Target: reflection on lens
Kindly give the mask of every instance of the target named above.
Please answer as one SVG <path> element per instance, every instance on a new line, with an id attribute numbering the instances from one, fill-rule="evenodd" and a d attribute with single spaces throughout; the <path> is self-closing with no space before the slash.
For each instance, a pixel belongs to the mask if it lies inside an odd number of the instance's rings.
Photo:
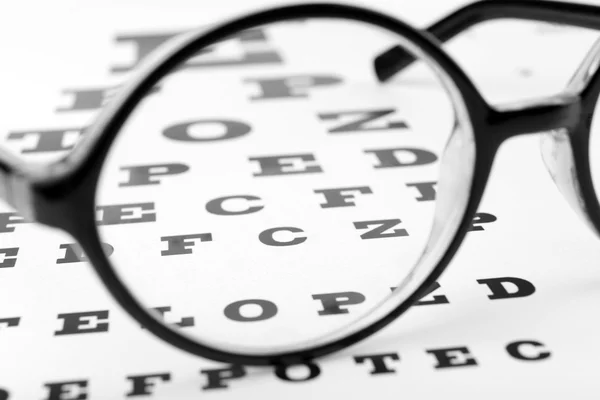
<path id="1" fill-rule="evenodd" d="M 375 27 L 352 21 L 318 19 L 279 23 L 254 29 L 211 47 L 163 79 L 131 115 L 116 140 L 101 173 L 96 199 L 100 238 L 115 248 L 110 260 L 117 273 L 140 303 L 149 309 L 161 308 L 155 316 L 182 334 L 217 348 L 251 354 L 295 350 L 336 340 L 373 322 L 373 309 L 383 303 L 388 310 L 398 305 L 398 297 L 390 298 L 393 288 L 406 289 L 410 278 L 421 282 L 435 265 L 427 265 L 422 273 L 417 267 L 422 253 L 436 253 L 429 241 L 453 232 L 435 212 L 445 187 L 446 211 L 463 210 L 452 201 L 464 203 L 467 196 L 451 192 L 457 184 L 468 194 L 470 180 L 440 167 L 445 148 L 459 149 L 471 143 L 470 127 L 463 132 L 464 119 L 455 116 L 455 105 L 438 76 L 409 43 L 404 43 L 419 61 L 386 85 L 376 81 L 372 62 L 377 54 L 406 40 Z M 442 172 L 450 184 L 437 185 Z M 462 164 L 455 153 L 449 165 Z M 181 325 L 181 317 L 194 317 Z"/>
<path id="2" fill-rule="evenodd" d="M 598 199 L 600 199 L 600 121 L 598 112 L 600 111 L 600 101 L 596 105 L 590 127 L 589 150 L 589 162 L 594 190 Z"/>

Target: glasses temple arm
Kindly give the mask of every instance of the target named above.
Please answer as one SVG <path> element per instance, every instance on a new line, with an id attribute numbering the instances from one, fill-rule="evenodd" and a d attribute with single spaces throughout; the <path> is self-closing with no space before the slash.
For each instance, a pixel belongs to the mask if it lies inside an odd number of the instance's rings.
<path id="1" fill-rule="evenodd" d="M 558 1 L 532 0 L 483 0 L 468 5 L 443 18 L 427 28 L 426 32 L 442 42 L 446 42 L 471 27 L 483 22 L 495 19 L 511 18 L 561 24 L 600 30 L 600 7 L 594 5 L 569 3 Z M 413 62 L 414 58 L 399 46 L 394 46 L 377 56 L 374 61 L 375 73 L 380 81 L 384 82 L 388 80 Z"/>

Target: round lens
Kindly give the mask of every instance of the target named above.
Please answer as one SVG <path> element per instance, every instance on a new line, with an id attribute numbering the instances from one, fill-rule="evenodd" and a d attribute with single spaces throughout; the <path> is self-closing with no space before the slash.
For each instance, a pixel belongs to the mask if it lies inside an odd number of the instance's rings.
<path id="1" fill-rule="evenodd" d="M 453 83 L 425 53 L 402 37 L 363 22 L 319 18 L 281 22 L 249 29 L 204 49 L 162 78 L 132 112 L 112 146 L 101 172 L 96 195 L 98 229 L 113 268 L 136 300 L 165 325 L 194 340 L 219 349 L 246 354 L 281 353 L 329 343 L 364 328 L 405 300 L 432 272 L 455 232 L 464 212 L 470 188 L 474 158 L 472 131 L 463 103 Z M 375 57 L 396 45 L 417 60 L 388 83 L 378 82 L 373 65 Z"/>

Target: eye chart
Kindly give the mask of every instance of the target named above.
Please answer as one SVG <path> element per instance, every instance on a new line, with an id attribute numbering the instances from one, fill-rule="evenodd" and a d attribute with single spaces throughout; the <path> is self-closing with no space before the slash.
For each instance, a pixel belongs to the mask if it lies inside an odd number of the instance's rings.
<path id="1" fill-rule="evenodd" d="M 131 136 L 113 170 L 101 179 L 120 183 L 121 191 L 99 198 L 98 220 L 111 230 L 102 237 L 112 261 L 141 267 L 123 272 L 128 279 L 147 282 L 153 308 L 169 323 L 192 335 L 220 336 L 225 342 L 256 341 L 249 326 L 274 323 L 269 345 L 293 341 L 305 319 L 331 327 L 390 291 L 385 270 L 373 271 L 373 253 L 418 236 L 411 227 L 423 217 L 406 213 L 401 221 L 373 213 L 399 192 L 407 200 L 398 209 L 434 205 L 437 185 L 426 172 L 443 149 L 417 142 L 402 157 L 394 158 L 388 149 L 396 145 L 394 139 L 374 130 L 391 127 L 409 135 L 418 128 L 431 132 L 446 122 L 443 114 L 429 115 L 427 109 L 437 102 L 433 96 L 421 98 L 425 104 L 404 104 L 391 87 L 384 98 L 370 96 L 368 87 L 353 87 L 349 78 L 362 69 L 360 42 L 349 52 L 325 37 L 311 48 L 294 37 L 283 45 L 272 32 L 256 30 L 209 60 L 217 66 L 232 53 L 246 56 L 222 79 L 206 78 L 212 100 L 201 113 L 183 106 L 167 121 L 158 112 L 150 123 L 161 127 L 146 138 Z M 508 141 L 501 149 L 476 218 L 462 248 L 432 290 L 399 319 L 369 339 L 333 355 L 284 370 L 222 364 L 189 355 L 155 338 L 121 310 L 95 275 L 80 247 L 66 234 L 28 222 L 4 204 L 0 210 L 0 399 L 54 400 L 140 398 L 357 398 L 564 398 L 591 399 L 597 397 L 600 324 L 596 316 L 600 298 L 600 241 L 576 216 L 555 187 L 540 158 L 540 134 Z M 97 113 L 145 56 L 176 35 L 270 3 L 226 1 L 216 6 L 181 0 L 168 4 L 157 2 L 23 3 L 1 14 L 1 147 L 31 163 L 48 164 L 68 154 Z M 493 21 L 476 28 L 444 46 L 493 105 L 558 94 L 600 34 L 571 28 L 515 21 Z M 194 268 L 193 259 L 199 252 L 219 268 L 236 266 L 240 284 L 227 285 L 213 297 L 198 297 L 202 304 L 214 303 L 220 320 L 171 299 L 165 288 L 170 275 L 153 275 L 156 259 L 173 269 Z M 371 243 L 359 275 L 334 265 L 322 277 L 315 273 L 303 280 L 291 270 L 316 261 L 338 237 Z M 422 4 L 400 1 L 366 4 L 422 27 L 463 3 L 433 1 Z M 328 135 L 326 140 L 282 160 L 280 150 L 304 132 Z M 177 198 L 177 184 L 199 165 L 210 172 L 188 198 Z M 277 179 L 291 179 L 291 172 L 306 171 L 295 198 L 276 197 Z M 272 136 L 248 146 L 235 146 L 235 140 L 267 127 L 284 127 L 289 136 Z M 285 262 L 286 270 L 242 270 L 251 254 Z M 341 209 L 353 217 L 346 230 L 331 230 L 325 221 Z M 213 140 L 234 143 L 225 154 L 201 136 L 209 124 Z M 133 204 L 135 218 L 150 224 L 126 222 L 117 204 Z M 257 274 L 273 280 L 268 291 L 250 290 Z M 272 225 L 256 225 L 276 203 L 281 207 Z M 126 252 L 131 235 L 148 235 L 148 242 Z M 168 211 L 154 206 L 165 196 L 176 193 Z M 205 214 L 199 228 L 183 208 Z M 383 279 L 367 290 L 352 285 L 359 278 L 368 283 Z M 152 225 L 151 219 L 169 215 L 170 225 Z M 292 33 L 311 28 L 300 22 L 289 27 Z M 404 164 L 416 164 L 414 175 L 404 174 Z M 319 94 L 319 86 L 334 88 L 327 97 Z M 181 143 L 194 143 L 194 151 L 179 150 Z M 356 62 L 335 67 L 346 55 Z M 293 59 L 295 43 L 306 52 Z M 296 120 L 298 110 L 311 117 Z M 233 335 L 250 331 L 245 338 Z"/>

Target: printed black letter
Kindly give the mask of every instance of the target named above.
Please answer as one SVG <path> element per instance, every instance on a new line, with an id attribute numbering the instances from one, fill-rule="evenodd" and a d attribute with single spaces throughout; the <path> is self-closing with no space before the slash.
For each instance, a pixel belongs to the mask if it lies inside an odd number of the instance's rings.
<path id="1" fill-rule="evenodd" d="M 82 248 L 78 243 L 71 243 L 67 244 L 61 244 L 58 249 L 65 249 L 65 254 L 63 258 L 55 260 L 57 264 L 69 263 L 82 262 L 89 261 Z M 114 248 L 110 244 L 106 243 L 101 243 L 105 254 L 108 256 L 112 255 Z"/>
<path id="2" fill-rule="evenodd" d="M 173 325 L 177 326 L 181 328 L 186 327 L 190 327 L 194 326 L 195 322 L 194 321 L 194 317 L 183 317 L 179 320 L 181 321 L 170 323 Z M 171 307 L 169 306 L 165 306 L 163 307 L 155 307 L 151 309 L 158 313 L 161 319 L 166 323 L 166 314 L 167 312 L 171 312 Z"/>
<path id="3" fill-rule="evenodd" d="M 471 227 L 470 227 L 469 231 L 483 231 L 484 229 L 483 227 L 478 225 L 479 224 L 484 224 L 493 222 L 497 220 L 496 216 L 493 215 L 488 213 L 476 213 Z"/>
<path id="4" fill-rule="evenodd" d="M 414 148 L 391 148 L 389 149 L 383 149 L 365 150 L 365 154 L 373 153 L 377 158 L 380 163 L 374 166 L 375 169 L 384 168 L 420 166 L 430 164 L 437 161 L 437 156 L 433 153 L 427 150 Z"/>
<path id="5" fill-rule="evenodd" d="M 415 306 L 427 305 L 442 304 L 447 304 L 450 302 L 445 295 L 434 295 L 432 299 L 428 300 L 424 300 L 422 299 L 428 296 L 436 290 L 440 288 L 440 284 L 438 282 L 434 282 L 427 290 L 423 295 L 420 300 L 414 303 Z"/>
<path id="6" fill-rule="evenodd" d="M 145 165 L 139 166 L 121 167 L 120 170 L 125 171 L 129 171 L 129 178 L 127 182 L 119 183 L 119 187 L 124 187 L 148 185 L 155 185 L 160 183 L 160 179 L 150 179 L 154 177 L 179 174 L 183 173 L 189 170 L 188 165 L 177 163 L 173 163 L 169 164 L 165 164 Z"/>
<path id="7" fill-rule="evenodd" d="M 234 302 L 225 307 L 224 312 L 226 317 L 234 321 L 244 322 L 261 321 L 274 317 L 277 313 L 278 310 L 276 305 L 271 301 L 259 299 L 248 299 Z M 241 312 L 241 308 L 248 305 L 257 306 L 261 311 L 254 316 L 244 316 Z"/>
<path id="8" fill-rule="evenodd" d="M 22 148 L 21 153 L 37 153 L 63 151 L 72 149 L 74 147 L 74 143 L 79 139 L 82 129 L 80 128 L 65 128 L 61 129 L 41 130 L 36 130 L 13 132 L 8 135 L 7 140 L 11 140 L 24 139 L 26 136 L 37 137 L 37 141 L 34 147 L 23 149 Z M 65 143 L 68 136 L 70 144 Z"/>
<path id="9" fill-rule="evenodd" d="M 427 353 L 433 354 L 436 358 L 438 363 L 435 367 L 436 369 L 443 368 L 456 367 L 471 366 L 478 365 L 475 359 L 471 357 L 471 355 L 466 347 L 457 347 L 455 348 L 448 348 L 442 349 L 426 350 Z"/>
<path id="10" fill-rule="evenodd" d="M 371 375 L 389 373 L 395 373 L 395 369 L 389 367 L 386 363 L 386 359 L 394 360 L 395 361 L 399 361 L 400 357 L 397 353 L 389 353 L 385 354 L 381 354 L 358 356 L 354 356 L 354 361 L 359 364 L 363 364 L 365 360 L 369 360 L 372 362 L 373 368 L 370 373 Z"/>
<path id="11" fill-rule="evenodd" d="M 377 239 L 382 238 L 397 237 L 408 236 L 408 232 L 404 229 L 395 229 L 391 232 L 385 232 L 402 223 L 400 219 L 392 219 L 390 220 L 385 220 L 363 221 L 354 222 L 355 228 L 360 230 L 363 229 L 367 229 L 371 226 L 375 225 L 376 227 L 365 233 L 361 235 L 361 239 Z"/>
<path id="12" fill-rule="evenodd" d="M 347 308 L 341 308 L 341 306 L 360 304 L 365 301 L 365 297 L 363 294 L 356 292 L 340 292 L 338 293 L 329 293 L 312 295 L 313 300 L 319 300 L 322 302 L 323 310 L 318 311 L 318 315 L 322 316 L 326 315 L 347 314 L 350 312 Z"/>
<path id="13" fill-rule="evenodd" d="M 133 376 L 127 376 L 127 379 L 131 380 L 133 386 L 131 392 L 127 393 L 126 397 L 137 396 L 144 396 L 153 395 L 151 390 L 159 380 L 165 382 L 169 382 L 171 377 L 169 373 L 160 373 L 158 374 L 141 375 Z"/>
<path id="14" fill-rule="evenodd" d="M 243 377 L 246 373 L 244 367 L 239 365 L 233 365 L 229 368 L 200 370 L 202 371 L 199 371 L 207 376 L 207 384 L 202 388 L 203 390 L 216 389 L 222 389 L 228 387 L 226 381 Z"/>
<path id="15" fill-rule="evenodd" d="M 100 322 L 103 321 L 107 321 L 109 314 L 109 310 L 104 310 L 102 311 L 96 311 L 76 313 L 59 314 L 58 317 L 64 320 L 63 330 L 59 331 L 55 331 L 55 335 L 62 335 L 77 334 L 101 332 L 107 332 L 109 327 L 108 322 Z"/>
<path id="16" fill-rule="evenodd" d="M 347 200 L 354 199 L 354 195 L 352 193 L 368 194 L 372 194 L 372 190 L 366 186 L 362 186 L 360 187 L 352 187 L 340 188 L 328 189 L 314 190 L 314 193 L 318 194 L 322 193 L 325 197 L 326 203 L 321 204 L 321 208 L 331 208 L 340 207 L 355 206 L 355 202 Z"/>
<path id="17" fill-rule="evenodd" d="M 250 201 L 261 200 L 259 197 L 247 195 L 239 195 L 235 196 L 228 196 L 214 199 L 210 201 L 206 205 L 206 210 L 210 213 L 217 215 L 237 215 L 248 214 L 256 212 L 261 210 L 265 207 L 261 205 L 247 207 L 243 210 L 235 211 L 226 210 L 223 206 L 223 203 L 229 200 L 234 200 L 239 199 L 246 200 Z"/>
<path id="18" fill-rule="evenodd" d="M 0 249 L 0 254 L 4 254 L 4 258 L 2 262 L 0 262 L 0 268 L 10 268 L 15 267 L 17 259 L 19 248 L 2 248 L 4 249 Z"/>
<path id="19" fill-rule="evenodd" d="M 303 382 L 311 380 L 319 376 L 320 374 L 320 369 L 318 365 L 312 362 L 308 362 L 301 364 L 285 365 L 279 364 L 275 366 L 275 374 L 279 379 L 290 382 Z M 300 367 L 304 367 L 308 368 L 308 374 L 303 377 L 290 377 L 290 369 L 303 369 Z M 297 371 L 292 373 L 295 376 Z"/>
<path id="20" fill-rule="evenodd" d="M 240 137 L 246 135 L 251 131 L 251 127 L 243 122 L 228 120 L 198 120 L 196 121 L 190 121 L 170 126 L 163 131 L 163 135 L 172 140 L 188 142 L 211 142 L 231 139 Z"/>
<path id="21" fill-rule="evenodd" d="M 291 76 L 276 78 L 256 78 L 246 79 L 245 82 L 255 82 L 259 84 L 260 88 L 260 94 L 250 97 L 251 100 L 278 99 L 285 98 L 304 98 L 308 97 L 308 89 L 314 87 L 331 85 L 343 82 L 340 78 L 329 75 L 300 75 L 296 76 Z"/>
<path id="22" fill-rule="evenodd" d="M 156 214 L 154 211 L 154 203 L 139 203 L 135 204 L 123 204 L 117 205 L 97 206 L 95 210 L 100 211 L 101 216 L 97 220 L 97 225 L 109 225 L 135 223 L 150 222 L 156 221 Z"/>
<path id="23" fill-rule="evenodd" d="M 212 233 L 200 233 L 198 234 L 179 235 L 171 236 L 167 236 L 161 237 L 161 241 L 167 242 L 167 250 L 161 250 L 161 256 L 179 255 L 186 254 L 191 254 L 192 250 L 190 247 L 194 246 L 196 242 L 189 239 L 196 239 L 202 242 L 208 241 L 212 241 Z"/>
<path id="24" fill-rule="evenodd" d="M 383 117 L 394 113 L 395 109 L 385 109 L 381 110 L 341 111 L 343 112 L 323 113 L 318 116 L 323 120 L 337 120 L 342 116 L 356 116 L 359 118 L 353 118 L 352 122 L 348 122 L 333 128 L 328 129 L 330 133 L 365 131 L 376 131 L 394 129 L 404 129 L 408 127 L 404 121 L 388 121 L 378 125 L 371 122 L 377 121 Z"/>
<path id="25" fill-rule="evenodd" d="M 16 229 L 11 225 L 28 222 L 21 216 L 16 213 L 12 212 L 6 213 L 0 213 L 0 233 L 12 232 Z"/>
<path id="26" fill-rule="evenodd" d="M 69 107 L 60 107 L 55 110 L 58 112 L 67 112 L 85 110 L 96 110 L 103 107 L 109 97 L 116 93 L 117 87 L 113 87 L 111 88 L 79 89 L 67 89 L 63 90 L 63 93 L 73 95 L 73 101 Z"/>
<path id="27" fill-rule="evenodd" d="M 0 318 L 0 325 L 3 325 L 7 327 L 15 327 L 19 326 L 20 318 L 21 317 L 12 317 L 10 318 Z"/>
<path id="28" fill-rule="evenodd" d="M 436 191 L 435 186 L 438 182 L 433 181 L 431 182 L 423 182 L 409 183 L 405 185 L 408 187 L 415 187 L 419 192 L 419 197 L 416 197 L 416 200 L 420 202 L 427 201 L 434 201 L 436 197 Z"/>
<path id="29" fill-rule="evenodd" d="M 292 174 L 318 173 L 323 172 L 320 166 L 316 164 L 310 165 L 306 163 L 308 161 L 315 162 L 315 157 L 311 154 L 293 154 L 289 155 L 270 156 L 258 157 L 250 157 L 249 161 L 258 161 L 260 168 L 260 172 L 252 174 L 255 176 L 270 176 Z"/>
<path id="30" fill-rule="evenodd" d="M 67 382 L 49 383 L 43 385 L 49 389 L 47 400 L 84 400 L 88 399 L 87 393 L 84 389 L 88 387 L 88 382 L 84 380 L 82 381 L 71 381 Z"/>
<path id="31" fill-rule="evenodd" d="M 300 233 L 304 231 L 298 228 L 292 227 L 278 227 L 265 230 L 259 234 L 259 239 L 263 244 L 271 246 L 288 246 L 297 245 L 305 242 L 307 238 L 303 236 L 301 237 L 295 237 L 290 240 L 286 241 L 279 240 L 275 240 L 274 235 L 278 232 L 282 232 Z"/>
<path id="32" fill-rule="evenodd" d="M 524 355 L 520 347 L 525 346 L 531 346 L 535 348 L 545 347 L 542 343 L 536 341 L 530 340 L 523 340 L 510 343 L 506 346 L 507 353 L 513 357 L 519 360 L 528 361 L 534 361 L 546 359 L 550 357 L 551 353 L 548 351 L 537 351 L 532 355 Z"/>
<path id="33" fill-rule="evenodd" d="M 492 293 L 492 294 L 487 296 L 491 300 L 512 298 L 525 297 L 532 295 L 536 290 L 534 285 L 530 282 L 524 279 L 512 277 L 502 277 L 500 278 L 479 279 L 476 281 L 480 284 L 484 284 L 488 286 Z M 509 292 L 504 285 L 506 283 L 510 283 L 516 287 L 516 291 Z"/>

